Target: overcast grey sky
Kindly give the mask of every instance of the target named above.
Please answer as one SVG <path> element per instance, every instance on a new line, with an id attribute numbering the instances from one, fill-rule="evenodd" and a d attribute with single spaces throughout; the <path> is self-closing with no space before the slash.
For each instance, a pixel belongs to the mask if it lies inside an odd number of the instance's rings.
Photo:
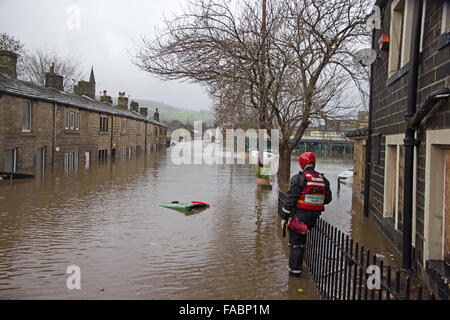
<path id="1" fill-rule="evenodd" d="M 140 70 L 130 62 L 130 55 L 132 55 L 141 35 L 152 36 L 155 27 L 160 26 L 164 15 L 168 16 L 172 13 L 181 11 L 187 0 L 51 0 L 0 0 L 0 31 L 14 36 L 26 45 L 27 49 L 38 48 L 46 48 L 62 54 L 77 56 L 82 63 L 88 77 L 91 65 L 94 67 L 97 93 L 105 88 L 110 96 L 117 96 L 119 91 L 125 91 L 132 98 L 149 99 L 195 110 L 209 109 L 211 101 L 200 86 L 194 84 L 161 81 L 150 74 Z"/>

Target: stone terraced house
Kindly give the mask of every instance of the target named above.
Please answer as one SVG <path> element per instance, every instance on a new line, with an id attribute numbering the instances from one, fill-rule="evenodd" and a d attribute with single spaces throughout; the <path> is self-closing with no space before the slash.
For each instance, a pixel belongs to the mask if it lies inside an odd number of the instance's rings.
<path id="1" fill-rule="evenodd" d="M 377 57 L 371 67 L 371 97 L 368 129 L 356 131 L 347 135 L 355 141 L 355 171 L 353 195 L 354 201 L 364 205 L 364 213 L 373 218 L 382 231 L 402 254 L 403 264 L 411 262 L 411 268 L 423 276 L 442 299 L 449 299 L 450 261 L 450 109 L 449 98 L 450 76 L 450 0 L 378 0 L 375 4 L 381 9 L 381 29 L 373 29 L 372 49 L 376 49 Z"/>
<path id="2" fill-rule="evenodd" d="M 159 114 L 155 112 L 154 120 L 147 117 L 148 109 L 139 106 L 136 102 L 132 101 L 128 110 L 128 99 L 124 93 L 120 93 L 117 106 L 112 106 L 112 98 L 104 93 L 99 102 L 95 98 L 95 77 L 92 69 L 89 81 L 80 81 L 74 88 L 74 94 L 63 91 L 63 77 L 56 74 L 53 65 L 46 75 L 46 85 L 42 87 L 17 79 L 16 69 L 17 55 L 8 51 L 0 51 L 0 172 L 32 174 L 47 166 L 70 165 L 88 162 L 98 158 L 119 157 L 128 157 L 140 152 L 149 152 L 165 147 L 167 127 L 159 121 Z"/>

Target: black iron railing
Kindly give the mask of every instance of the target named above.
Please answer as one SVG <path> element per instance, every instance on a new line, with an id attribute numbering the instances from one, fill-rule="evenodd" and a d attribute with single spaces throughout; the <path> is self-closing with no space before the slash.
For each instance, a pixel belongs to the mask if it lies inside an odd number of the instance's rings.
<path id="1" fill-rule="evenodd" d="M 420 284 L 411 288 L 411 277 L 397 269 L 394 273 L 390 265 L 384 266 L 383 260 L 377 258 L 376 254 L 371 254 L 370 250 L 356 242 L 347 235 L 329 223 L 319 218 L 315 226 L 308 235 L 305 258 L 307 266 L 315 281 L 322 298 L 329 300 L 398 300 L 423 299 L 423 289 Z M 434 294 L 430 292 L 427 299 L 435 299 Z"/>
<path id="2" fill-rule="evenodd" d="M 306 265 L 316 284 L 322 298 L 328 300 L 409 300 L 413 299 L 424 300 L 423 287 L 419 284 L 412 284 L 410 275 L 397 269 L 393 270 L 389 264 L 385 266 L 383 260 L 379 258 L 368 249 L 353 240 L 350 236 L 324 220 L 320 217 L 308 235 L 305 256 Z M 279 192 L 279 212 L 284 204 L 285 195 Z M 431 291 L 426 297 L 431 300 L 436 298 Z"/>

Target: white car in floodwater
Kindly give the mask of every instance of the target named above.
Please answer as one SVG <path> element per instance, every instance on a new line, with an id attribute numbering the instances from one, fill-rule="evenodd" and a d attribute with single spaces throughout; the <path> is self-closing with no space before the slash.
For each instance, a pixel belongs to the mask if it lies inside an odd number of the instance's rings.
<path id="1" fill-rule="evenodd" d="M 269 152 L 263 152 L 263 164 L 271 163 L 271 159 L 272 160 L 279 156 Z M 253 161 L 257 161 L 259 156 L 259 151 L 255 150 L 254 150 L 250 152 L 250 157 L 251 157 Z"/>
<path id="2" fill-rule="evenodd" d="M 344 183 L 352 183 L 353 179 L 353 169 L 350 169 L 343 172 L 342 172 L 338 175 L 338 179 L 339 179 Z"/>

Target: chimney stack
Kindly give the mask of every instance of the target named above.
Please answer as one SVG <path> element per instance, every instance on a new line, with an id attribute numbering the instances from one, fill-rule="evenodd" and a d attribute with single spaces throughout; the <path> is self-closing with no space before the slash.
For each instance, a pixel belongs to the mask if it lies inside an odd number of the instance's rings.
<path id="1" fill-rule="evenodd" d="M 112 97 L 107 95 L 107 91 L 105 90 L 104 89 L 102 97 L 101 95 L 100 97 L 100 101 L 111 105 L 113 104 L 112 101 Z"/>
<path id="2" fill-rule="evenodd" d="M 159 112 L 157 107 L 154 114 L 154 120 L 159 121 Z"/>
<path id="3" fill-rule="evenodd" d="M 145 117 L 147 118 L 148 114 L 148 108 L 144 107 L 140 107 L 140 114 Z"/>
<path id="4" fill-rule="evenodd" d="M 46 79 L 45 80 L 45 87 L 55 89 L 61 91 L 63 91 L 63 77 L 55 73 L 55 71 L 54 62 L 50 67 L 50 71 L 45 74 Z"/>
<path id="5" fill-rule="evenodd" d="M 74 93 L 78 95 L 84 95 L 92 99 L 93 100 L 95 100 L 95 80 L 93 70 L 93 68 L 91 68 L 91 72 L 90 79 L 89 81 L 79 81 L 78 84 L 74 86 Z"/>
<path id="6" fill-rule="evenodd" d="M 118 107 L 126 109 L 128 109 L 128 97 L 125 97 L 125 92 L 119 92 L 118 103 Z"/>
<path id="7" fill-rule="evenodd" d="M 5 50 L 0 50 L 0 74 L 6 75 L 10 78 L 17 78 L 17 74 L 16 67 L 18 55 L 12 52 Z"/>
<path id="8" fill-rule="evenodd" d="M 133 111 L 137 113 L 139 113 L 139 103 L 134 101 L 133 99 L 130 104 L 130 108 L 132 112 Z"/>

